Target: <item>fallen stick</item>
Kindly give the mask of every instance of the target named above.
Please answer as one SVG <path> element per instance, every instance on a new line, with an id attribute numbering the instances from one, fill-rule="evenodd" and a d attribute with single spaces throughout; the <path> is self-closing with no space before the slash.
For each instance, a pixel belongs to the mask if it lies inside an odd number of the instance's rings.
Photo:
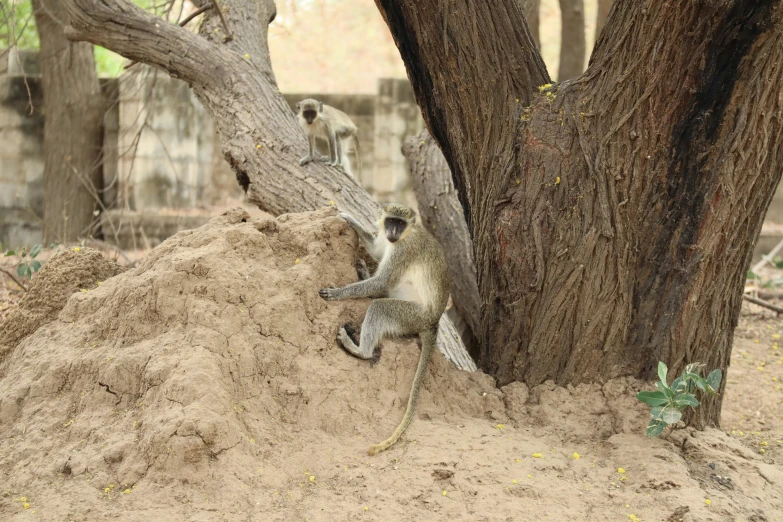
<path id="1" fill-rule="evenodd" d="M 776 312 L 777 314 L 783 313 L 783 307 L 780 307 L 768 302 L 758 298 L 747 295 L 743 295 L 743 298 L 748 301 L 755 304 L 766 308 Z"/>

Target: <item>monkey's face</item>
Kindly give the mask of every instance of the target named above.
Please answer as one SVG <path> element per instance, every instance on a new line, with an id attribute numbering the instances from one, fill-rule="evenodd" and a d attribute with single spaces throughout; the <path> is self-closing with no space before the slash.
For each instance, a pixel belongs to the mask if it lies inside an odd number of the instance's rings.
<path id="1" fill-rule="evenodd" d="M 393 244 L 401 239 L 408 225 L 407 221 L 405 219 L 394 217 L 386 217 L 384 220 L 384 228 L 388 241 Z"/>
<path id="2" fill-rule="evenodd" d="M 302 115 L 305 120 L 308 124 L 312 124 L 315 120 L 317 117 L 318 112 L 314 109 L 306 109 L 302 111 Z"/>

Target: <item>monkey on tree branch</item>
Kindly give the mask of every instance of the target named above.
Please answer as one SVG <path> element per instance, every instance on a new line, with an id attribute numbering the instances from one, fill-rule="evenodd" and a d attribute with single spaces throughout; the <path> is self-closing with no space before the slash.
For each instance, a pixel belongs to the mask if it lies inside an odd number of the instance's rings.
<path id="1" fill-rule="evenodd" d="M 504 384 L 517 379 L 532 385 L 551 379 L 560 384 L 600 381 L 619 376 L 651 377 L 657 359 L 665 361 L 673 373 L 694 360 L 726 370 L 746 272 L 765 213 L 781 175 L 781 103 L 779 92 L 783 52 L 780 0 L 680 0 L 615 0 L 585 73 L 579 78 L 553 86 L 516 1 L 375 0 L 397 43 L 428 127 L 450 167 L 473 242 L 480 306 L 480 366 Z M 217 124 L 225 155 L 251 200 L 274 214 L 319 208 L 330 200 L 368 225 L 372 200 L 345 174 L 316 162 L 300 167 L 299 162 L 308 145 L 276 87 L 265 38 L 275 10 L 272 0 L 221 2 L 235 39 L 222 44 L 218 15 L 207 11 L 199 36 L 148 15 L 127 1 L 62 0 L 70 14 L 70 37 L 91 41 L 188 81 Z M 719 424 L 720 398 L 705 401 L 690 422 L 698 426 Z"/>

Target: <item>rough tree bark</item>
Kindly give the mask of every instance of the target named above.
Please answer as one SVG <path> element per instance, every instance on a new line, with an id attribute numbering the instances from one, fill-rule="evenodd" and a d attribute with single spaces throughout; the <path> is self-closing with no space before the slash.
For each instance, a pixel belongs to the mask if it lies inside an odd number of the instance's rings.
<path id="1" fill-rule="evenodd" d="M 537 90 L 550 80 L 520 13 L 511 0 L 492 2 L 421 0 L 414 2 L 376 0 L 399 48 L 428 127 L 449 164 L 473 240 L 482 311 L 480 367 L 497 376 L 500 385 L 516 379 L 534 385 L 551 378 L 562 385 L 628 375 L 651 378 L 657 360 L 664 360 L 674 373 L 693 360 L 726 370 L 747 268 L 767 208 L 780 178 L 782 157 L 780 84 L 783 74 L 783 45 L 780 0 L 749 2 L 743 0 L 683 1 L 673 8 L 667 0 L 616 0 L 585 74 L 579 80 Z M 719 424 L 720 398 L 705 400 L 691 421 L 698 426 Z"/>
<path id="2" fill-rule="evenodd" d="M 558 78 L 560 82 L 580 76 L 584 70 L 584 64 L 586 48 L 584 5 L 583 0 L 559 0 L 561 12 L 561 43 Z"/>
<path id="3" fill-rule="evenodd" d="M 612 0 L 598 0 L 597 5 L 596 27 L 595 36 L 595 41 L 597 42 L 600 36 L 612 5 Z"/>
<path id="4" fill-rule="evenodd" d="M 44 131 L 44 194 L 43 239 L 45 243 L 73 241 L 92 232 L 93 212 L 99 205 L 95 198 L 103 187 L 101 162 L 103 101 L 94 62 L 93 47 L 90 43 L 70 42 L 65 38 L 64 29 L 67 23 L 67 14 L 60 2 L 51 0 L 32 0 L 40 42 L 40 58 L 45 120 Z"/>
<path id="5" fill-rule="evenodd" d="M 277 14 L 273 0 L 260 0 L 250 3 L 239 0 L 224 0 L 220 2 L 233 38 L 224 42 L 226 34 L 217 11 L 208 10 L 197 35 L 142 10 L 128 0 L 61 0 L 71 18 L 65 34 L 74 41 L 84 40 L 106 47 L 129 59 L 159 67 L 174 77 L 184 79 L 212 117 L 221 140 L 224 156 L 233 169 L 250 202 L 273 214 L 308 211 L 331 205 L 355 216 L 369 227 L 377 218 L 378 205 L 349 175 L 316 161 L 301 168 L 298 160 L 307 153 L 306 139 L 278 88 L 272 71 L 267 42 L 268 25 Z M 451 322 L 444 316 L 440 324 L 438 346 L 443 353 L 463 369 L 475 368 Z M 204 5 L 211 0 L 201 0 L 198 5 Z"/>
<path id="6" fill-rule="evenodd" d="M 475 333 L 480 329 L 480 304 L 472 245 L 462 209 L 451 177 L 451 173 L 445 159 L 428 131 L 424 130 L 419 135 L 408 138 L 403 145 L 403 152 L 407 160 L 413 188 L 418 204 L 419 213 L 424 225 L 437 239 L 447 252 L 447 261 L 451 277 L 451 294 L 454 308 L 462 321 L 454 321 L 473 359 L 478 359 L 478 344 L 475 340 Z M 459 328 L 460 322 L 464 322 L 464 328 Z"/>

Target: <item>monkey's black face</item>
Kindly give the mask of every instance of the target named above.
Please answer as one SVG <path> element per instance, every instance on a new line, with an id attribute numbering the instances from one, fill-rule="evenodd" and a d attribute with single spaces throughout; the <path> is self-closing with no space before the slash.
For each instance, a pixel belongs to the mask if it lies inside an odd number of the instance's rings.
<path id="1" fill-rule="evenodd" d="M 316 119 L 317 115 L 317 111 L 315 110 L 306 110 L 302 113 L 304 118 L 308 124 L 312 124 L 315 119 Z"/>
<path id="2" fill-rule="evenodd" d="M 401 237 L 408 225 L 407 221 L 403 219 L 391 217 L 386 217 L 384 221 L 384 226 L 387 238 L 390 243 L 396 243 Z"/>

